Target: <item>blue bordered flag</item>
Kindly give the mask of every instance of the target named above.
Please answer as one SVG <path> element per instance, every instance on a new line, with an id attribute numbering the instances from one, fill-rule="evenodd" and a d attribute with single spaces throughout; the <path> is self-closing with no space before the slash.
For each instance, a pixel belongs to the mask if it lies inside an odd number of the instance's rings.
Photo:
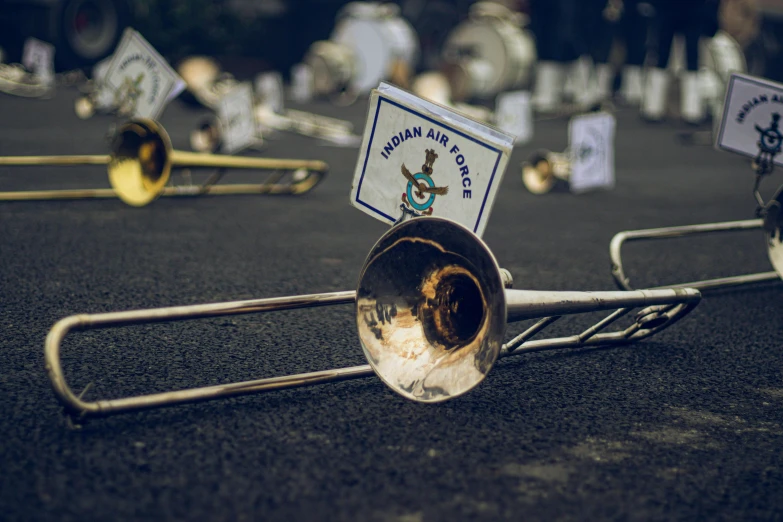
<path id="1" fill-rule="evenodd" d="M 351 204 L 377 219 L 392 224 L 416 216 L 439 216 L 457 221 L 482 236 L 514 144 L 514 136 L 486 125 L 383 82 L 371 95 L 367 121 L 351 190 Z"/>

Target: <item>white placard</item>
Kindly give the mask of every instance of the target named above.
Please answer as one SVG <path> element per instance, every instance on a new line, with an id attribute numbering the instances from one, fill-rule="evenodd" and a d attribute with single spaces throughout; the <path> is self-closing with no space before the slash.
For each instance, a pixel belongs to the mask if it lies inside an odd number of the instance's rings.
<path id="1" fill-rule="evenodd" d="M 600 188 L 609 189 L 613 188 L 615 183 L 614 152 L 614 139 L 616 123 L 613 115 L 605 112 L 596 112 L 578 116 L 572 118 L 569 124 L 569 149 L 571 160 L 570 188 L 572 192 L 577 193 Z"/>
<path id="2" fill-rule="evenodd" d="M 103 88 L 106 75 L 112 60 L 114 56 L 110 56 L 94 65 L 92 69 L 92 80 L 96 86 L 95 91 L 94 101 L 98 109 L 106 110 L 111 108 L 114 103 L 114 94 L 109 88 Z"/>
<path id="3" fill-rule="evenodd" d="M 284 109 L 284 89 L 282 75 L 278 72 L 268 72 L 257 75 L 255 84 L 257 93 L 262 103 L 270 107 L 276 114 L 281 114 Z"/>
<path id="4" fill-rule="evenodd" d="M 729 80 L 723 114 L 716 140 L 716 148 L 755 158 L 762 147 L 768 151 L 779 150 L 783 139 L 780 128 L 780 117 L 783 112 L 783 84 L 742 74 L 733 73 Z M 783 154 L 777 154 L 774 159 L 774 164 L 783 165 Z"/>
<path id="5" fill-rule="evenodd" d="M 473 120 L 386 83 L 381 83 L 378 89 L 371 92 L 368 116 L 351 191 L 351 204 L 377 219 L 392 224 L 417 216 L 437 216 L 457 221 L 481 236 L 485 228 L 513 146 L 513 136 Z"/>
<path id="6" fill-rule="evenodd" d="M 22 63 L 26 68 L 39 78 L 44 85 L 53 86 L 55 81 L 54 60 L 55 47 L 52 45 L 34 38 L 28 38 L 24 44 Z"/>
<path id="7" fill-rule="evenodd" d="M 94 65 L 92 69 L 92 78 L 96 83 L 101 83 L 105 80 L 107 72 L 114 56 L 109 56 Z"/>
<path id="8" fill-rule="evenodd" d="M 531 103 L 531 95 L 529 91 L 513 91 L 511 92 L 502 93 L 497 96 L 495 113 L 497 126 L 510 134 L 516 136 L 515 144 L 523 144 L 529 142 L 533 134 L 533 123 Z"/>
<path id="9" fill-rule="evenodd" d="M 110 90 L 114 95 L 115 100 L 121 103 L 131 116 L 155 119 L 160 115 L 167 104 L 184 90 L 185 83 L 159 53 L 135 30 L 127 28 L 106 71 L 102 88 Z"/>
<path id="10" fill-rule="evenodd" d="M 310 66 L 303 64 L 297 64 L 291 68 L 291 96 L 293 100 L 299 103 L 306 103 L 312 100 L 313 96 L 313 72 Z"/>
<path id="11" fill-rule="evenodd" d="M 252 88 L 249 82 L 243 82 L 235 87 L 220 99 L 217 110 L 222 129 L 222 150 L 230 155 L 258 142 L 259 138 L 257 133 Z"/>

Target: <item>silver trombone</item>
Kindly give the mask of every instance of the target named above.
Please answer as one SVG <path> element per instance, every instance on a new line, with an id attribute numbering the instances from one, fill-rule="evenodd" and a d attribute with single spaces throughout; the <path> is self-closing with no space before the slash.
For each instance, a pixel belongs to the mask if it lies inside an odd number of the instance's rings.
<path id="1" fill-rule="evenodd" d="M 622 247 L 629 242 L 684 237 L 717 233 L 756 230 L 762 231 L 766 243 L 768 256 L 774 271 L 711 279 L 665 286 L 668 288 L 681 287 L 695 288 L 701 291 L 718 290 L 731 287 L 738 287 L 770 283 L 779 283 L 783 277 L 783 247 L 781 241 L 783 216 L 780 211 L 783 200 L 783 186 L 780 187 L 775 195 L 770 201 L 765 203 L 759 193 L 759 183 L 763 176 L 770 173 L 771 163 L 764 167 L 754 166 L 758 173 L 754 190 L 754 195 L 759 206 L 757 212 L 762 217 L 755 219 L 639 230 L 624 231 L 616 234 L 610 243 L 611 272 L 617 286 L 624 290 L 633 290 L 631 282 L 626 272 L 622 256 Z"/>
<path id="2" fill-rule="evenodd" d="M 695 289 L 677 289 L 599 292 L 563 292 L 510 290 L 511 275 L 500 268 L 486 244 L 465 227 L 443 218 L 425 217 L 402 222 L 383 235 L 367 256 L 355 291 L 351 291 L 97 314 L 82 314 L 63 318 L 52 327 L 45 341 L 46 369 L 56 397 L 71 420 L 80 421 L 93 417 L 346 380 L 376 375 L 395 392 L 415 402 L 434 403 L 458 397 L 481 383 L 498 358 L 530 352 L 566 348 L 633 343 L 661 331 L 685 316 L 700 302 L 701 294 Z M 125 398 L 87 402 L 71 390 L 64 377 L 60 359 L 61 342 L 71 332 L 139 324 L 317 307 L 353 303 L 358 334 L 367 365 Z M 613 310 L 611 314 L 577 335 L 539 340 L 530 339 L 564 315 Z M 504 345 L 507 323 L 536 318 L 541 320 Z M 607 333 L 602 331 L 637 308 L 641 308 L 630 327 Z"/>

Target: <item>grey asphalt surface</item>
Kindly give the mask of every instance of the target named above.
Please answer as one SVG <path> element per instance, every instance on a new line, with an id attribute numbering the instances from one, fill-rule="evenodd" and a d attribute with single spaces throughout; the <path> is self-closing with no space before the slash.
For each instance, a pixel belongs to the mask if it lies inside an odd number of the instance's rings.
<path id="1" fill-rule="evenodd" d="M 44 372 L 43 343 L 49 328 L 63 315 L 352 289 L 367 251 L 388 227 L 349 205 L 348 198 L 357 150 L 321 146 L 309 138 L 287 135 L 270 141 L 266 156 L 324 159 L 332 166 L 328 180 L 305 197 L 232 197 L 159 200 L 144 208 L 129 208 L 117 200 L 5 203 L 0 205 L 0 520 L 356 520 L 409 522 L 459 520 L 773 520 L 783 519 L 783 404 L 781 286 L 725 292 L 706 298 L 689 317 L 658 335 L 634 346 L 531 354 L 499 361 L 484 383 L 465 396 L 439 405 L 421 405 L 402 399 L 374 378 L 93 420 L 79 432 L 67 429 Z M 484 238 L 501 264 L 515 276 L 515 288 L 562 290 L 613 290 L 607 245 L 614 234 L 625 229 L 753 218 L 752 176 L 746 160 L 705 147 L 684 147 L 674 140 L 675 124 L 648 126 L 628 110 L 617 112 L 617 185 L 613 191 L 533 196 L 522 187 L 518 163 L 538 147 L 562 150 L 567 142 L 567 119 L 537 122 L 533 143 L 515 149 Z M 65 373 L 76 391 L 93 382 L 86 399 L 107 398 L 353 365 L 364 364 L 349 305 L 338 307 L 85 332 L 68 337 L 63 352 Z M 770 269 L 761 233 L 742 233 L 627 247 L 630 277 L 640 287 Z M 107 116 L 80 122 L 73 113 L 74 90 L 62 90 L 50 101 L 0 97 L 0 154 L 106 153 Z M 0 168 L 2 190 L 109 186 L 101 167 Z M 187 134 L 205 113 L 174 102 L 161 119 L 176 147 L 187 150 Z M 317 103 L 303 108 L 364 123 L 366 103 L 343 109 Z M 587 324 L 584 316 L 559 323 L 546 333 L 564 336 Z M 768 195 L 782 180 L 776 172 L 764 187 Z M 526 324 L 513 324 L 509 336 L 522 330 Z"/>

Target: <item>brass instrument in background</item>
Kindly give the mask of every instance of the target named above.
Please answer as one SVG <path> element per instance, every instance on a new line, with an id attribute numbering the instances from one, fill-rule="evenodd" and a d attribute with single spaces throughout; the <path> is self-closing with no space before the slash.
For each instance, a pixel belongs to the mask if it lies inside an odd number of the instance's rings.
<path id="1" fill-rule="evenodd" d="M 433 403 L 455 398 L 474 388 L 485 378 L 498 358 L 529 352 L 565 348 L 632 343 L 658 333 L 689 313 L 702 299 L 698 290 L 681 289 L 599 292 L 563 292 L 508 290 L 512 277 L 498 265 L 487 245 L 468 229 L 444 218 L 422 217 L 403 222 L 385 233 L 371 250 L 360 273 L 356 291 L 352 291 L 108 313 L 71 315 L 55 323 L 45 341 L 46 368 L 55 394 L 72 421 L 120 413 L 372 376 L 376 375 L 396 393 L 417 402 Z M 73 392 L 64 378 L 60 356 L 61 343 L 69 332 L 140 324 L 317 307 L 338 304 L 353 304 L 358 335 L 368 365 L 132 397 L 88 402 Z M 612 310 L 612 313 L 577 335 L 539 340 L 530 339 L 563 315 Z M 507 323 L 540 318 L 538 322 L 504 345 Z M 602 331 L 637 308 L 641 308 L 630 327 L 607 333 Z"/>
<path id="2" fill-rule="evenodd" d="M 0 201 L 107 198 L 118 197 L 131 206 L 145 206 L 160 196 L 181 196 L 259 194 L 303 194 L 313 189 L 327 174 L 328 166 L 324 161 L 239 157 L 178 151 L 173 149 L 169 136 L 159 123 L 146 119 L 134 119 L 122 125 L 114 138 L 109 155 L 21 156 L 0 157 L 0 166 L 26 166 L 107 165 L 111 189 L 48 190 L 0 192 Z M 168 186 L 171 170 L 175 168 L 215 168 L 220 169 L 201 185 Z M 223 170 L 232 168 L 267 170 L 273 171 L 262 183 L 215 185 L 223 175 Z"/>
<path id="3" fill-rule="evenodd" d="M 539 150 L 530 156 L 528 160 L 522 164 L 522 180 L 526 188 L 532 193 L 538 195 L 550 192 L 559 184 L 567 186 L 571 175 L 571 161 L 569 152 L 558 153 L 546 150 Z"/>
<path id="4" fill-rule="evenodd" d="M 627 290 L 632 290 L 630 279 L 626 274 L 622 258 L 622 246 L 627 242 L 685 237 L 723 232 L 733 232 L 751 230 L 763 230 L 769 259 L 775 271 L 719 278 L 666 286 L 668 288 L 684 287 L 695 288 L 705 291 L 767 283 L 779 283 L 783 277 L 783 215 L 780 211 L 783 200 L 783 187 L 779 188 L 775 196 L 767 203 L 763 203 L 758 192 L 758 178 L 755 193 L 760 206 L 762 218 L 728 222 L 712 223 L 620 232 L 613 237 L 610 244 L 610 254 L 612 265 L 612 275 L 618 287 Z"/>
<path id="5" fill-rule="evenodd" d="M 278 131 L 287 131 L 337 144 L 359 146 L 362 137 L 353 133 L 353 124 L 348 121 L 291 109 L 285 109 L 279 114 L 274 112 L 267 104 L 257 104 L 254 109 L 256 123 L 263 133 Z M 194 151 L 203 152 L 217 152 L 222 146 L 224 130 L 219 117 L 214 115 L 204 119 L 190 133 L 190 145 Z M 263 143 L 263 139 L 259 139 L 257 143 L 250 147 L 258 149 Z"/>

